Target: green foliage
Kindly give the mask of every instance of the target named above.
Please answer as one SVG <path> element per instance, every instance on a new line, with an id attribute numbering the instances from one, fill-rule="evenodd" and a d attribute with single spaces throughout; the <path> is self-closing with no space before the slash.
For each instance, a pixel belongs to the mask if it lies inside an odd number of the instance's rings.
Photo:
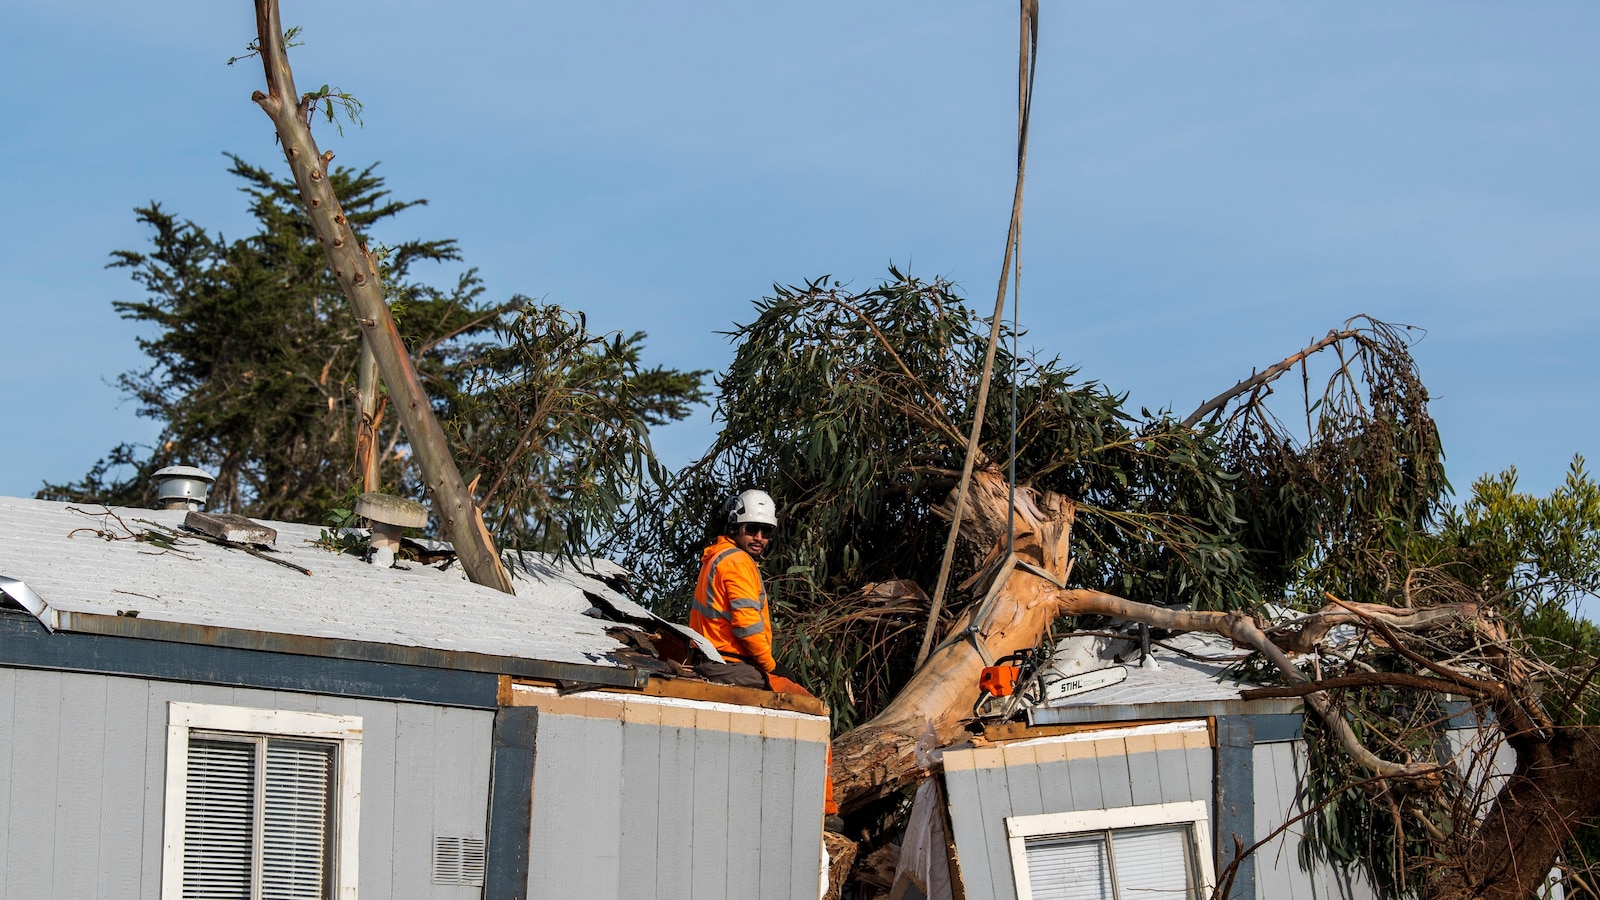
<path id="1" fill-rule="evenodd" d="M 364 107 L 360 100 L 348 92 L 324 84 L 318 90 L 306 93 L 301 97 L 300 106 L 305 109 L 308 123 L 319 109 L 324 113 L 325 119 L 329 124 L 334 124 L 340 135 L 344 134 L 338 115 L 342 113 L 344 118 L 357 127 L 363 127 L 362 115 Z"/>
<path id="2" fill-rule="evenodd" d="M 888 282 L 856 294 L 828 279 L 783 288 L 757 303 L 755 320 L 734 330 L 735 359 L 719 380 L 717 412 L 725 428 L 706 456 L 638 509 L 628 559 L 665 614 L 681 614 L 691 595 L 699 548 L 713 535 L 722 498 L 739 487 L 763 487 L 776 497 L 782 510 L 782 529 L 766 566 L 782 634 L 779 655 L 819 689 L 843 726 L 873 715 L 909 675 L 925 610 L 902 598 L 887 606 L 855 589 L 867 583 L 906 578 L 932 590 L 947 530 L 935 513 L 957 482 L 987 340 L 988 324 L 966 307 L 947 282 L 918 280 L 891 268 Z M 1361 394 L 1362 373 L 1348 373 L 1349 398 L 1376 415 L 1349 408 L 1308 446 L 1296 445 L 1265 414 L 1233 415 L 1223 424 L 1188 428 L 1166 412 L 1131 414 L 1125 398 L 1051 358 L 1015 357 L 1002 346 L 995 361 L 992 397 L 1017 391 L 1017 473 L 1021 484 L 1063 494 L 1078 502 L 1073 582 L 1146 602 L 1225 610 L 1281 598 L 1286 574 L 1334 557 L 1342 535 L 1364 536 L 1304 518 L 1290 535 L 1246 520 L 1240 502 L 1259 514 L 1267 496 L 1311 507 L 1353 482 L 1391 477 L 1406 466 L 1437 465 L 1437 447 L 1425 409 L 1406 404 L 1401 415 Z M 1423 513 L 1396 508 L 1410 502 L 1427 510 L 1428 490 L 1441 490 L 1442 476 L 1415 489 L 1372 492 L 1340 502 L 1378 521 L 1414 520 Z M 985 413 L 982 460 L 1003 469 L 1009 461 L 1009 404 L 992 401 Z M 1380 333 L 1372 366 L 1414 372 L 1402 343 Z M 988 546 L 968 544 L 952 583 L 971 573 Z M 1289 465 L 1356 466 L 1368 467 L 1305 478 Z M 1429 460 L 1395 459 L 1397 446 L 1415 446 Z M 1268 445 L 1283 463 L 1276 470 L 1261 464 Z M 956 597 L 948 615 L 959 615 L 966 598 Z M 1341 440 L 1342 456 L 1322 445 Z M 1390 428 L 1368 434 L 1369 422 Z"/>
<path id="3" fill-rule="evenodd" d="M 352 508 L 358 495 L 357 490 L 351 489 L 342 501 L 343 505 L 329 510 L 325 518 L 326 526 L 320 532 L 316 543 L 324 548 L 337 553 L 346 553 L 364 557 L 370 544 L 370 539 L 361 536 L 353 531 L 362 524 Z"/>
<path id="4" fill-rule="evenodd" d="M 344 136 L 342 124 L 337 117 L 338 112 L 357 127 L 362 127 L 363 104 L 352 94 L 324 83 L 318 90 L 303 94 L 299 101 L 308 125 L 318 110 L 322 110 L 328 123 L 335 125 L 340 135 Z M 248 43 L 243 54 L 229 58 L 225 63 L 230 66 L 238 62 L 257 57 L 262 53 L 258 37 Z M 283 32 L 282 45 L 285 51 L 304 44 L 298 39 L 303 30 L 298 26 L 292 26 Z"/>
<path id="5" fill-rule="evenodd" d="M 1469 500 L 1445 516 L 1437 533 L 1420 542 L 1416 554 L 1434 554 L 1463 569 L 1463 579 L 1475 584 L 1485 596 L 1503 603 L 1508 614 L 1536 617 L 1552 606 L 1564 609 L 1600 593 L 1600 486 L 1589 478 L 1582 455 L 1574 458 L 1563 483 L 1545 498 L 1518 492 L 1516 468 L 1475 480 Z"/>
<path id="6" fill-rule="evenodd" d="M 1470 497 L 1442 512 L 1429 530 L 1412 532 L 1402 554 L 1391 556 L 1385 566 L 1399 578 L 1396 605 L 1427 606 L 1450 602 L 1478 603 L 1491 608 L 1510 636 L 1510 647 L 1534 673 L 1541 687 L 1537 700 L 1555 726 L 1600 724 L 1600 701 L 1593 678 L 1600 655 L 1600 629 L 1585 617 L 1600 594 L 1600 489 L 1576 457 L 1563 484 L 1543 498 L 1518 491 L 1515 469 L 1475 480 Z M 1303 853 L 1368 868 L 1378 882 L 1403 895 L 1416 894 L 1430 864 L 1449 855 L 1450 843 L 1439 839 L 1482 818 L 1496 786 L 1482 787 L 1487 758 L 1466 754 L 1453 761 L 1461 774 L 1436 795 L 1410 795 L 1382 788 L 1348 789 L 1365 777 L 1338 748 L 1314 737 L 1306 798 L 1327 804 L 1312 821 L 1314 841 L 1302 846 Z M 1441 730 L 1454 711 L 1438 695 L 1377 687 L 1339 692 L 1340 708 L 1365 742 L 1392 758 L 1438 756 Z M 1432 635 L 1412 648 L 1471 672 L 1489 674 L 1493 667 L 1484 654 L 1502 652 L 1469 628 Z M 1600 828 L 1591 823 L 1580 828 L 1564 855 L 1570 865 L 1593 876 L 1600 868 Z M 1346 653 L 1359 659 L 1365 671 L 1419 672 L 1411 662 L 1387 646 L 1366 642 Z M 1356 670 L 1337 658 L 1323 656 L 1325 676 Z M 1499 741 L 1489 719 L 1480 718 L 1491 756 Z"/>
<path id="7" fill-rule="evenodd" d="M 250 59 L 259 56 L 261 51 L 259 38 L 253 38 L 247 43 L 245 52 L 238 56 L 231 57 L 226 61 L 227 65 L 231 66 L 238 62 Z M 304 42 L 298 39 L 303 29 L 299 26 L 291 26 L 283 32 L 282 39 L 283 47 L 287 50 L 298 46 L 302 46 Z"/>
<path id="8" fill-rule="evenodd" d="M 1398 586 L 1388 562 L 1403 553 L 1413 536 L 1426 532 L 1450 489 L 1444 473 L 1442 445 L 1428 410 L 1428 395 L 1408 351 L 1408 334 L 1403 329 L 1363 317 L 1345 324 L 1351 338 L 1328 349 L 1338 359 L 1320 392 L 1313 392 L 1308 373 L 1302 367 L 1303 432 L 1279 419 L 1266 403 L 1272 389 L 1260 388 L 1237 401 L 1220 434 L 1230 469 L 1240 474 L 1235 496 L 1243 529 L 1240 536 L 1261 596 L 1295 598 L 1311 608 L 1321 605 L 1323 592 L 1372 600 L 1391 594 Z"/>
<path id="9" fill-rule="evenodd" d="M 639 367 L 644 334 L 596 334 L 588 330 L 585 316 L 527 302 L 494 323 L 495 344 L 476 348 L 469 365 L 461 367 L 457 392 L 452 394 L 448 424 L 465 477 L 483 477 L 481 500 L 489 527 L 525 549 L 581 550 L 585 540 L 623 511 L 641 484 L 661 485 L 664 475 L 650 448 L 648 427 L 684 418 L 704 396 L 701 382 L 706 373 Z"/>
<path id="10" fill-rule="evenodd" d="M 75 485 L 47 485 L 41 496 L 126 502 L 139 499 L 153 470 L 178 461 L 199 465 L 216 474 L 212 507 L 278 520 L 315 521 L 346 491 L 354 452 L 355 376 L 360 334 L 292 186 L 234 156 L 230 172 L 242 179 L 258 231 L 233 241 L 173 216 L 155 202 L 135 213 L 154 232 L 149 252 L 116 251 L 111 266 L 127 269 L 145 297 L 112 304 L 119 314 L 148 328 L 138 342 L 151 365 L 119 376 L 118 384 L 143 416 L 163 424 L 157 444 L 145 455 L 126 447 L 112 458 L 138 463 L 131 475 L 111 485 L 95 483 L 104 473 Z M 481 333 L 493 311 L 480 303 L 466 280 L 448 295 L 411 280 L 414 263 L 459 258 L 452 241 L 406 241 L 395 248 L 385 273 L 392 293 L 414 312 L 398 321 L 407 343 L 428 348 L 417 360 L 423 373 L 438 377 L 445 345 Z M 393 201 L 372 169 L 358 172 L 340 166 L 329 175 L 353 227 L 362 232 L 418 203 Z M 399 479 L 399 468 L 392 460 L 385 479 Z"/>
<path id="11" fill-rule="evenodd" d="M 358 477 L 354 471 L 359 330 L 292 184 L 232 156 L 231 172 L 243 180 L 257 231 L 232 241 L 150 204 L 135 212 L 153 231 L 150 250 L 114 252 L 112 266 L 128 269 L 144 298 L 113 304 L 122 316 L 147 328 L 138 344 L 151 363 L 117 379 L 139 414 L 162 423 L 162 433 L 152 448 L 121 444 L 77 483 L 45 485 L 40 497 L 127 505 L 143 503 L 150 473 L 172 463 L 197 464 L 216 475 L 211 508 L 284 521 L 320 522 L 326 510 L 343 506 Z M 520 297 L 489 303 L 474 271 L 442 290 L 414 277 L 416 264 L 460 259 L 451 240 L 406 240 L 381 249 L 381 272 L 393 318 L 460 458 L 473 460 L 472 473 L 499 487 L 491 499 L 492 521 L 533 549 L 584 549 L 593 524 L 623 502 L 641 474 L 653 471 L 647 428 L 685 416 L 702 398 L 703 373 L 640 367 L 643 336 L 594 335 L 580 317 Z M 375 170 L 339 168 L 328 175 L 350 225 L 362 235 L 421 201 L 394 201 Z M 421 498 L 425 491 L 392 414 L 380 434 L 381 479 L 390 491 Z M 513 452 L 520 439 L 537 453 Z M 571 489 L 549 492 L 553 478 Z"/>

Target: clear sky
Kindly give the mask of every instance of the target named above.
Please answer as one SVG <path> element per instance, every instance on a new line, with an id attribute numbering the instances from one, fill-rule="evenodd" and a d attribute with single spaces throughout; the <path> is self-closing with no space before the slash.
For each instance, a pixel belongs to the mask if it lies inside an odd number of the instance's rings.
<path id="1" fill-rule="evenodd" d="M 1600 115 L 1600 5 L 1589 3 L 1043 3 L 1038 84 L 1026 207 L 1022 317 L 1026 340 L 1149 406 L 1185 410 L 1360 312 L 1428 329 L 1416 349 L 1457 485 L 1515 463 L 1527 489 L 1549 490 L 1576 451 L 1599 458 L 1600 322 Z M 366 128 L 318 137 L 346 165 L 378 163 L 398 196 L 430 199 L 377 238 L 456 237 L 497 298 L 519 291 L 588 312 L 592 326 L 648 332 L 651 363 L 719 369 L 731 353 L 722 335 L 770 285 L 829 273 L 866 288 L 894 261 L 919 275 L 952 277 L 980 309 L 992 304 L 1011 192 L 1017 8 L 1010 2 L 748 3 L 284 2 L 284 22 L 303 26 L 306 44 L 292 56 L 303 89 L 331 82 L 366 102 Z M 145 245 L 131 208 L 152 200 L 211 229 L 241 235 L 248 221 L 222 152 L 282 168 L 269 121 L 248 99 L 262 79 L 256 64 L 224 65 L 253 35 L 250 0 L 170 0 L 149 4 L 0 0 L 0 297 L 6 324 L 0 358 L 0 494 L 30 495 L 44 479 L 74 479 L 117 441 L 155 436 L 107 382 L 140 362 L 134 327 L 113 315 L 111 301 L 137 297 L 124 272 L 104 269 L 110 251 Z M 670 463 L 695 457 L 714 429 L 708 412 L 657 437 Z"/>

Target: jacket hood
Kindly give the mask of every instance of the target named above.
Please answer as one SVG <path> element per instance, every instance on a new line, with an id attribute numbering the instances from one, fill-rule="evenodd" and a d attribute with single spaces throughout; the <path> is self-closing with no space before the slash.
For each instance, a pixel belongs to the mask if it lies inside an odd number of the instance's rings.
<path id="1" fill-rule="evenodd" d="M 717 540 L 702 550 L 702 566 L 715 555 L 729 549 L 737 546 L 730 537 L 726 535 L 719 535 Z"/>

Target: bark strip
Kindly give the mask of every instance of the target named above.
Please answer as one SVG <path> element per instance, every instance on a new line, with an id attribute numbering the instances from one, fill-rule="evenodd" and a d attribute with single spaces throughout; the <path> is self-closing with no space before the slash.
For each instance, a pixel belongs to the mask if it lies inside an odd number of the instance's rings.
<path id="1" fill-rule="evenodd" d="M 361 343 L 358 373 L 358 417 L 356 437 L 356 471 L 361 474 L 364 492 L 381 491 L 379 447 L 377 446 L 386 399 L 381 393 L 377 361 L 364 337 Z"/>

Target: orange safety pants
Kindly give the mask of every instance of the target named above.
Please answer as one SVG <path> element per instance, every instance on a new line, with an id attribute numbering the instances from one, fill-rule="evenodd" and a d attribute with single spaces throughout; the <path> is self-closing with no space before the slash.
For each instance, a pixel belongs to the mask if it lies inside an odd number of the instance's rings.
<path id="1" fill-rule="evenodd" d="M 830 741 L 827 753 L 824 789 L 824 815 L 838 815 L 839 809 L 834 797 L 833 781 L 831 774 L 832 754 Z M 773 691 L 810 697 L 814 696 L 802 686 L 796 682 L 776 674 L 768 673 L 768 681 Z"/>

